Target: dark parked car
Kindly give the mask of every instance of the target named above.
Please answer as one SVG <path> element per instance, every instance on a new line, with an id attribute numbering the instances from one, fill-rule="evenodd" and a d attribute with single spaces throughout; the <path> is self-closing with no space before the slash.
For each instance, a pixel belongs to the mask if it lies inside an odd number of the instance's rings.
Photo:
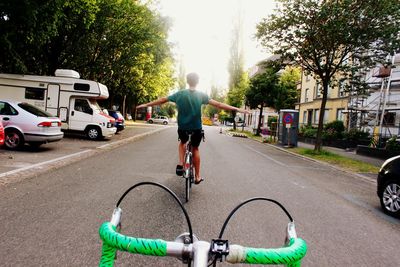
<path id="1" fill-rule="evenodd" d="M 377 184 L 377 193 L 380 200 L 381 206 L 385 213 L 395 217 L 400 218 L 400 155 L 391 158 L 385 161 L 382 165 L 378 175 Z"/>
<path id="2" fill-rule="evenodd" d="M 108 114 L 113 117 L 115 118 L 115 127 L 117 128 L 117 132 L 121 131 L 125 129 L 125 121 L 123 115 L 118 111 L 112 110 L 108 110 Z"/>

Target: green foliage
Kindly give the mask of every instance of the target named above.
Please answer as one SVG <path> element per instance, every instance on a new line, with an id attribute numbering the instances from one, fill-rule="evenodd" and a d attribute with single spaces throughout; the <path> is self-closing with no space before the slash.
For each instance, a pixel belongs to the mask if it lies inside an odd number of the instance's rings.
<path id="1" fill-rule="evenodd" d="M 176 112 L 176 108 L 174 104 L 172 103 L 166 103 L 161 106 L 159 110 L 158 115 L 162 116 L 166 116 L 170 118 L 174 117 Z"/>
<path id="2" fill-rule="evenodd" d="M 316 137 L 317 129 L 311 126 L 302 126 L 300 129 L 299 134 L 306 138 L 314 138 Z"/>
<path id="3" fill-rule="evenodd" d="M 331 129 L 338 133 L 342 133 L 345 129 L 345 127 L 343 121 L 337 120 L 330 122 L 326 124 L 325 124 L 324 128 L 325 130 L 329 130 Z"/>
<path id="4" fill-rule="evenodd" d="M 277 89 L 274 100 L 274 106 L 273 106 L 276 110 L 287 109 L 293 109 L 298 101 L 298 95 L 297 84 L 300 80 L 301 76 L 301 70 L 298 68 L 290 67 L 286 67 L 282 74 L 280 75 Z"/>
<path id="5" fill-rule="evenodd" d="M 337 121 L 333 121 L 324 125 L 324 131 L 322 136 L 323 140 L 334 140 L 341 139 L 343 135 L 343 133 L 345 129 L 343 122 L 339 120 L 335 120 Z"/>
<path id="6" fill-rule="evenodd" d="M 337 155 L 333 153 L 326 150 L 317 151 L 310 149 L 303 149 L 301 152 L 302 155 L 313 156 L 323 156 L 332 157 L 337 156 Z"/>
<path id="7" fill-rule="evenodd" d="M 397 136 L 394 136 L 392 137 L 386 141 L 385 149 L 392 152 L 400 152 L 400 144 L 397 140 L 396 142 Z"/>
<path id="8" fill-rule="evenodd" d="M 278 117 L 273 116 L 269 116 L 268 119 L 267 123 L 268 127 L 270 127 L 271 129 L 272 123 L 277 123 L 278 119 Z"/>
<path id="9" fill-rule="evenodd" d="M 211 89 L 210 98 L 219 102 L 224 102 L 224 98 L 221 92 L 222 92 L 222 89 L 217 87 L 218 86 L 212 86 Z M 211 119 L 213 119 L 215 114 L 219 114 L 220 110 L 211 105 L 207 105 L 202 108 L 204 108 L 203 113 L 205 116 Z M 221 115 L 220 118 L 221 120 Z"/>
<path id="10" fill-rule="evenodd" d="M 355 141 L 364 140 L 368 139 L 369 135 L 369 133 L 355 128 L 354 128 L 344 133 L 344 139 L 349 140 Z"/>
<path id="11" fill-rule="evenodd" d="M 109 105 L 116 104 L 124 106 L 121 102 L 126 101 L 126 106 L 130 108 L 140 101 L 147 101 L 166 94 L 175 82 L 173 78 L 174 64 L 167 39 L 167 35 L 170 24 L 169 20 L 160 16 L 156 11 L 151 10 L 149 6 L 138 1 L 124 0 L 84 0 L 46 1 L 23 0 L 19 1 L 7 1 L 0 6 L 0 72 L 48 75 L 53 75 L 55 70 L 59 68 L 67 68 L 77 70 L 83 78 L 99 81 L 108 87 L 110 95 Z"/>
<path id="12" fill-rule="evenodd" d="M 277 90 L 278 79 L 277 72 L 279 69 L 271 67 L 267 67 L 262 73 L 258 74 L 250 79 L 250 84 L 248 89 L 245 94 L 246 103 L 251 109 L 255 109 L 261 107 L 274 106 L 274 100 L 275 94 Z"/>

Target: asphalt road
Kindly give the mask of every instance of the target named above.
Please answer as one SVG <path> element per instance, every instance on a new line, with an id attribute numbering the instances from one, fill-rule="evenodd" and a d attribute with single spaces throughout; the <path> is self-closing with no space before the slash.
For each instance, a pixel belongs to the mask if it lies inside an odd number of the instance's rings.
<path id="1" fill-rule="evenodd" d="M 357 177 L 281 151 L 273 147 L 250 140 L 219 134 L 219 128 L 206 126 L 206 142 L 201 144 L 203 183 L 193 188 L 190 203 L 184 204 L 191 218 L 194 231 L 202 240 L 210 240 L 217 237 L 224 221 L 231 210 L 243 200 L 259 196 L 275 199 L 284 205 L 294 218 L 299 236 L 307 241 L 309 249 L 302 266 L 400 266 L 400 260 L 397 256 L 400 237 L 400 222 L 383 214 L 379 207 L 375 184 L 370 180 Z M 0 257 L 2 266 L 93 266 L 98 264 L 101 248 L 97 230 L 101 223 L 110 219 L 113 208 L 124 191 L 137 182 L 152 181 L 161 183 L 172 189 L 183 201 L 184 195 L 184 182 L 174 174 L 177 158 L 177 147 L 176 128 L 172 127 L 152 135 L 94 155 L 60 168 L 16 182 L 0 186 L 0 239 Z M 172 240 L 182 232 L 187 231 L 183 214 L 168 194 L 157 188 L 143 186 L 131 192 L 122 202 L 123 216 L 122 225 L 124 234 Z M 288 219 L 280 209 L 268 202 L 256 202 L 242 208 L 229 223 L 224 236 L 232 243 L 258 247 L 277 247 L 283 244 Z M 155 258 L 118 253 L 117 266 L 182 266 L 180 262 L 166 258 Z"/>

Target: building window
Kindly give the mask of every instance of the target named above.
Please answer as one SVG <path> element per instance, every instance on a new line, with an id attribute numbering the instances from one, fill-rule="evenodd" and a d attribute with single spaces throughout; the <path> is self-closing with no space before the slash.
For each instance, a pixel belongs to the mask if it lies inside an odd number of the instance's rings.
<path id="1" fill-rule="evenodd" d="M 338 97 L 344 97 L 345 95 L 345 83 L 344 81 L 340 81 L 339 83 L 338 90 Z"/>
<path id="2" fill-rule="evenodd" d="M 306 75 L 306 82 L 310 81 L 310 75 Z"/>
<path id="3" fill-rule="evenodd" d="M 308 87 L 305 91 L 305 102 L 308 102 L 309 100 L 309 91 Z"/>
<path id="4" fill-rule="evenodd" d="M 336 120 L 343 121 L 344 121 L 344 109 L 337 109 L 336 116 Z"/>
<path id="5" fill-rule="evenodd" d="M 315 109 L 314 111 L 314 115 L 313 122 L 314 124 L 318 124 L 319 118 L 319 109 Z"/>
<path id="6" fill-rule="evenodd" d="M 321 96 L 321 87 L 319 83 L 317 83 L 315 87 L 315 98 L 320 98 Z"/>
<path id="7" fill-rule="evenodd" d="M 325 109 L 323 123 L 327 123 L 329 120 L 329 109 Z"/>
<path id="8" fill-rule="evenodd" d="M 303 124 L 306 124 L 307 122 L 307 111 L 303 111 L 303 121 L 302 119 Z"/>
<path id="9" fill-rule="evenodd" d="M 40 100 L 44 100 L 45 98 L 45 90 L 41 88 L 33 88 L 27 87 L 25 90 L 25 98 L 27 99 Z"/>
<path id="10" fill-rule="evenodd" d="M 393 126 L 395 125 L 396 113 L 392 112 L 385 112 L 383 121 L 383 125 L 386 126 Z"/>

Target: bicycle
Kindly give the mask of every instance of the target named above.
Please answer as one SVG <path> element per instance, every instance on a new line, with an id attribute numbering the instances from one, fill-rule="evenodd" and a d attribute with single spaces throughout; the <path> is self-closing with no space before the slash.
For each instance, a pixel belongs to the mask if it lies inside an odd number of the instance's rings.
<path id="1" fill-rule="evenodd" d="M 233 264 L 238 263 L 273 265 L 284 264 L 289 267 L 297 267 L 301 265 L 301 261 L 307 251 L 307 246 L 305 241 L 297 236 L 293 219 L 285 208 L 278 202 L 274 200 L 265 198 L 254 198 L 246 200 L 233 209 L 226 220 L 217 239 L 213 239 L 209 242 L 199 240 L 193 233 L 191 223 L 188 214 L 183 205 L 175 193 L 168 188 L 160 184 L 151 182 L 142 182 L 133 186 L 126 191 L 119 200 L 115 208 L 110 222 L 106 222 L 102 224 L 99 230 L 100 237 L 103 242 L 102 249 L 102 254 L 99 265 L 100 267 L 113 266 L 117 250 L 130 252 L 136 254 L 155 256 L 168 256 L 177 258 L 190 267 L 192 263 L 194 267 L 216 266 L 217 261 L 225 261 Z M 177 202 L 181 208 L 185 216 L 189 229 L 189 233 L 184 233 L 180 235 L 173 241 L 167 241 L 159 239 L 149 239 L 126 236 L 118 232 L 121 230 L 121 219 L 122 211 L 119 206 L 125 196 L 132 190 L 137 187 L 143 185 L 151 185 L 159 187 L 167 191 Z M 271 202 L 277 204 L 286 214 L 290 221 L 287 227 L 287 234 L 284 247 L 278 248 L 255 248 L 245 247 L 238 245 L 229 245 L 229 241 L 222 238 L 225 229 L 229 221 L 237 210 L 246 204 L 258 200 L 262 200 Z"/>
<path id="2" fill-rule="evenodd" d="M 189 131 L 188 134 L 188 140 L 186 144 L 184 159 L 183 174 L 182 176 L 185 180 L 185 198 L 186 202 L 188 202 L 190 197 L 190 191 L 195 178 L 194 173 L 193 157 L 192 146 L 192 142 L 191 140 L 193 132 Z M 203 143 L 204 141 L 204 133 L 202 132 Z"/>

